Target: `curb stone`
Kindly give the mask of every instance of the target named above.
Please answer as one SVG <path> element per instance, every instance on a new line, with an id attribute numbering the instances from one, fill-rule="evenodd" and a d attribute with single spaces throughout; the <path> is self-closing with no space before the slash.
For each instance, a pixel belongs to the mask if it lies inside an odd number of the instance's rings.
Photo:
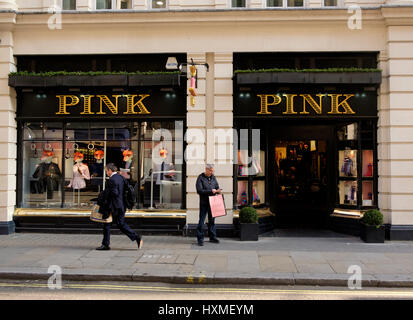
<path id="1" fill-rule="evenodd" d="M 193 275 L 173 274 L 150 274 L 135 272 L 127 272 L 116 270 L 83 270 L 79 272 L 75 270 L 64 270 L 62 277 L 62 281 L 112 281 L 155 282 L 179 284 L 217 284 L 250 285 L 285 285 L 316 286 L 330 286 L 347 287 L 349 274 L 339 274 L 335 275 L 327 274 L 296 274 L 298 273 L 267 274 L 260 277 L 252 276 L 252 277 L 247 274 L 236 274 L 230 277 L 223 273 L 209 273 L 205 274 L 201 273 L 194 273 Z M 362 287 L 404 287 L 409 288 L 413 287 L 413 277 L 408 275 L 363 275 Z M 43 280 L 47 281 L 51 275 L 43 269 L 13 270 L 0 270 L 0 279 L 15 280 Z"/>

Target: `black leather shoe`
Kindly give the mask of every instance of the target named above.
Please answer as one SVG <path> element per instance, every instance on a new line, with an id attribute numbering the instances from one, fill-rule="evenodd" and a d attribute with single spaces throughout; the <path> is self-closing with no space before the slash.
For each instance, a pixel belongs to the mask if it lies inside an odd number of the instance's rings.
<path id="1" fill-rule="evenodd" d="M 107 250 L 110 250 L 110 247 L 102 245 L 103 246 L 101 246 L 95 249 L 101 251 Z"/>
<path id="2" fill-rule="evenodd" d="M 213 238 L 209 240 L 210 242 L 215 243 L 219 243 L 220 242 L 217 238 Z"/>
<path id="3" fill-rule="evenodd" d="M 204 243 L 199 241 L 198 244 L 198 246 L 204 246 Z"/>
<path id="4" fill-rule="evenodd" d="M 141 249 L 143 245 L 143 241 L 141 237 L 139 238 L 136 239 L 136 240 L 138 247 L 138 249 Z"/>

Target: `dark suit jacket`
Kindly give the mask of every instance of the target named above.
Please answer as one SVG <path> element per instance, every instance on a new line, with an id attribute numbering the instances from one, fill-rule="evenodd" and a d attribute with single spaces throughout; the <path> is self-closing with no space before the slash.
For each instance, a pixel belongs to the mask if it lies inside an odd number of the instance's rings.
<path id="1" fill-rule="evenodd" d="M 98 203 L 100 207 L 99 212 L 103 214 L 103 218 L 109 217 L 109 214 L 115 215 L 120 211 L 124 214 L 126 210 L 123 199 L 123 195 L 125 180 L 121 175 L 117 174 L 113 174 L 109 179 L 105 189 L 99 196 Z"/>

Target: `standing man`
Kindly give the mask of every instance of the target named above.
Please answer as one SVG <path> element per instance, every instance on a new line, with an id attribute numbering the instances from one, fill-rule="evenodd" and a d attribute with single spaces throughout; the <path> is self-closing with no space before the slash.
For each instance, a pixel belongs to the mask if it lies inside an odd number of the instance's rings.
<path id="1" fill-rule="evenodd" d="M 123 200 L 123 196 L 125 181 L 125 179 L 117 173 L 118 168 L 112 163 L 108 163 L 105 168 L 107 176 L 110 177 L 103 195 L 106 206 L 111 213 L 113 219 L 119 227 L 121 231 L 131 239 L 131 241 L 136 241 L 139 249 L 142 247 L 143 241 L 141 236 L 133 232 L 125 222 L 125 214 L 126 208 Z M 103 238 L 102 245 L 95 250 L 110 250 L 110 237 L 111 223 L 103 223 Z"/>
<path id="2" fill-rule="evenodd" d="M 214 173 L 214 166 L 211 164 L 206 164 L 205 172 L 199 175 L 196 182 L 196 190 L 200 197 L 200 214 L 199 221 L 197 229 L 197 240 L 199 246 L 203 246 L 204 240 L 204 233 L 203 229 L 206 216 L 208 213 L 208 235 L 211 243 L 220 243 L 216 236 L 215 220 L 212 216 L 211 210 L 208 197 L 222 192 L 222 189 L 220 189 L 216 178 L 213 173 Z"/>

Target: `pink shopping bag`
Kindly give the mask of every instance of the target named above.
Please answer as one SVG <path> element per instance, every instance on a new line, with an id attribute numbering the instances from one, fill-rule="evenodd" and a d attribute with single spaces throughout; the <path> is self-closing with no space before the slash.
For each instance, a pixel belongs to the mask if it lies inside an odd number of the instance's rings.
<path id="1" fill-rule="evenodd" d="M 209 201 L 211 209 L 212 216 L 215 218 L 216 217 L 226 216 L 227 213 L 226 212 L 225 206 L 224 199 L 222 194 L 220 194 L 213 196 L 209 196 Z"/>

